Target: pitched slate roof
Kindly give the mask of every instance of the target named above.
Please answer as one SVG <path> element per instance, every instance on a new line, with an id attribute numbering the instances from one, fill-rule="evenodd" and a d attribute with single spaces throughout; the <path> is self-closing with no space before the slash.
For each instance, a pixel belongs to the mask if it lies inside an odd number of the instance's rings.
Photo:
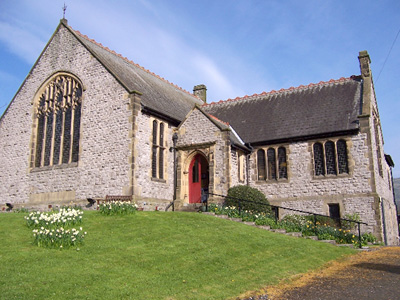
<path id="1" fill-rule="evenodd" d="M 229 123 L 246 143 L 258 144 L 297 140 L 326 135 L 344 134 L 350 132 L 355 132 L 359 129 L 358 118 L 360 111 L 362 94 L 361 89 L 362 84 L 359 77 L 352 76 L 351 78 L 344 78 L 299 87 L 259 94 L 207 104 L 202 107 L 204 111 L 215 116 L 219 119 Z"/>
<path id="2" fill-rule="evenodd" d="M 192 94 L 173 84 L 116 53 L 98 43 L 63 23 L 75 36 L 114 76 L 129 92 L 137 91 L 142 94 L 141 98 L 141 102 L 143 106 L 162 115 L 169 117 L 177 121 L 182 121 L 195 104 L 203 104 L 204 102 Z"/>
<path id="3" fill-rule="evenodd" d="M 234 128 L 227 122 L 225 122 L 219 119 L 213 115 L 202 111 L 205 115 L 209 116 L 213 121 L 214 123 L 218 124 L 219 128 L 222 130 L 229 130 L 230 132 L 230 139 L 231 145 L 233 145 L 246 150 L 250 150 L 245 144 L 238 134 L 236 132 Z"/>

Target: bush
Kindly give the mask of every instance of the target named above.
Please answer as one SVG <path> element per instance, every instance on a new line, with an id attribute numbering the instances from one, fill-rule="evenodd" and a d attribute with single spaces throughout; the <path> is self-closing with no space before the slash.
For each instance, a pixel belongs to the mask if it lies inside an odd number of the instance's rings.
<path id="1" fill-rule="evenodd" d="M 369 243 L 375 244 L 377 243 L 377 239 L 373 234 L 369 233 L 365 233 L 360 237 L 362 237 L 362 241 L 363 245 L 367 245 Z"/>
<path id="2" fill-rule="evenodd" d="M 338 223 L 335 219 L 330 218 L 329 216 L 325 216 L 317 215 L 316 216 L 312 215 L 305 216 L 305 218 L 312 223 L 316 222 L 315 225 L 327 226 L 332 227 L 340 227 Z"/>
<path id="3" fill-rule="evenodd" d="M 307 221 L 306 217 L 301 215 L 287 215 L 279 222 L 282 228 L 284 229 L 288 232 L 298 232 L 302 231 L 303 228 Z"/>
<path id="4" fill-rule="evenodd" d="M 240 209 L 245 211 L 254 212 L 252 213 L 263 212 L 270 213 L 271 209 L 268 201 L 264 194 L 258 190 L 254 188 L 247 186 L 242 185 L 238 185 L 233 187 L 228 190 L 228 194 L 225 203 L 226 206 L 230 206 L 239 207 L 239 198 L 240 200 Z"/>
<path id="5" fill-rule="evenodd" d="M 352 230 L 358 229 L 357 228 L 357 223 L 353 222 L 350 222 L 353 221 L 360 222 L 361 220 L 360 216 L 356 213 L 352 214 L 347 214 L 343 217 L 346 219 L 351 220 L 351 221 L 348 221 L 342 220 L 341 224 L 343 229 Z"/>
<path id="6" fill-rule="evenodd" d="M 271 218 L 267 216 L 262 216 L 258 218 L 257 218 L 255 222 L 256 225 L 259 226 L 269 226 L 274 229 L 279 227 L 278 226 L 276 223 L 275 219 Z"/>

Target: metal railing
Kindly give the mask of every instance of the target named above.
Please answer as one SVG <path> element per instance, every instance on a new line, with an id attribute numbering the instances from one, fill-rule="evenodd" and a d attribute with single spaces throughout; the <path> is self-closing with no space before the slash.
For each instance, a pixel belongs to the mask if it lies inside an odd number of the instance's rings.
<path id="1" fill-rule="evenodd" d="M 240 215 L 242 211 L 242 202 L 246 202 L 255 204 L 270 207 L 274 211 L 274 215 L 276 224 L 278 224 L 279 218 L 279 209 L 282 209 L 297 212 L 304 214 L 313 215 L 313 222 L 315 227 L 317 224 L 317 217 L 321 217 L 328 218 L 336 222 L 339 221 L 339 222 L 344 221 L 357 224 L 358 231 L 358 235 L 359 247 L 362 248 L 361 228 L 361 224 L 366 225 L 370 225 L 364 222 L 342 218 L 337 218 L 329 216 L 311 212 L 297 209 L 290 208 L 274 205 L 268 204 L 261 202 L 247 200 L 234 197 L 230 196 L 211 193 L 209 193 L 205 202 L 206 206 L 206 210 L 208 211 L 208 201 L 209 195 L 220 197 L 226 199 L 230 198 L 238 201 L 238 210 Z"/>

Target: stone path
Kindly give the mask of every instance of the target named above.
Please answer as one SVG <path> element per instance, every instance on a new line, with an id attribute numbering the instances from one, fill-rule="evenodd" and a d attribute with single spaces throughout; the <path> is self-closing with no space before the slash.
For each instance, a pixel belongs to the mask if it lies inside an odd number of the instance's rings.
<path id="1" fill-rule="evenodd" d="M 266 294 L 245 298 L 248 299 L 291 300 L 299 299 L 316 300 L 324 299 L 335 300 L 350 299 L 359 300 L 357 299 L 391 300 L 400 299 L 400 247 L 383 247 L 376 250 L 372 250 L 367 252 L 362 252 L 338 262 L 338 261 L 331 263 L 327 268 L 305 274 L 298 278 L 288 283 L 284 283 L 271 287 L 266 287 Z"/>

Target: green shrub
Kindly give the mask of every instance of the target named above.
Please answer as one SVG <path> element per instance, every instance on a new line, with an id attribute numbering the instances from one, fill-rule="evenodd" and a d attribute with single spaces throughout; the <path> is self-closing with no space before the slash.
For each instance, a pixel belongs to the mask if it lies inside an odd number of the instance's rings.
<path id="1" fill-rule="evenodd" d="M 282 228 L 284 229 L 288 232 L 301 232 L 304 226 L 307 222 L 307 218 L 305 216 L 299 215 L 287 215 L 279 222 Z"/>
<path id="2" fill-rule="evenodd" d="M 340 227 L 337 225 L 339 225 L 337 221 L 327 216 L 315 215 L 317 216 L 311 215 L 309 215 L 304 217 L 312 223 L 316 222 L 315 225 L 327 226 L 332 227 Z"/>
<path id="3" fill-rule="evenodd" d="M 373 234 L 369 233 L 364 233 L 363 235 L 362 233 L 362 237 L 361 235 L 363 245 L 367 245 L 369 243 L 375 244 L 377 243 L 377 239 Z"/>
<path id="4" fill-rule="evenodd" d="M 269 226 L 274 229 L 278 227 L 277 226 L 275 219 L 265 216 L 264 216 L 257 218 L 257 220 L 255 222 L 256 225 L 261 226 Z"/>
<path id="5" fill-rule="evenodd" d="M 361 221 L 361 220 L 360 216 L 356 213 L 352 214 L 347 214 L 343 217 L 346 219 L 351 220 L 351 221 L 349 221 L 342 220 L 341 224 L 343 229 L 349 230 L 353 230 L 357 228 L 357 223 L 353 222 L 350 222 L 353 221 Z"/>
<path id="6" fill-rule="evenodd" d="M 271 209 L 268 201 L 264 194 L 258 190 L 254 188 L 247 186 L 242 185 L 238 185 L 233 187 L 228 190 L 228 196 L 225 201 L 225 206 L 230 206 L 239 207 L 239 198 L 240 200 L 240 209 L 244 211 L 248 210 L 247 211 L 255 213 L 260 212 L 265 212 L 270 213 Z"/>

